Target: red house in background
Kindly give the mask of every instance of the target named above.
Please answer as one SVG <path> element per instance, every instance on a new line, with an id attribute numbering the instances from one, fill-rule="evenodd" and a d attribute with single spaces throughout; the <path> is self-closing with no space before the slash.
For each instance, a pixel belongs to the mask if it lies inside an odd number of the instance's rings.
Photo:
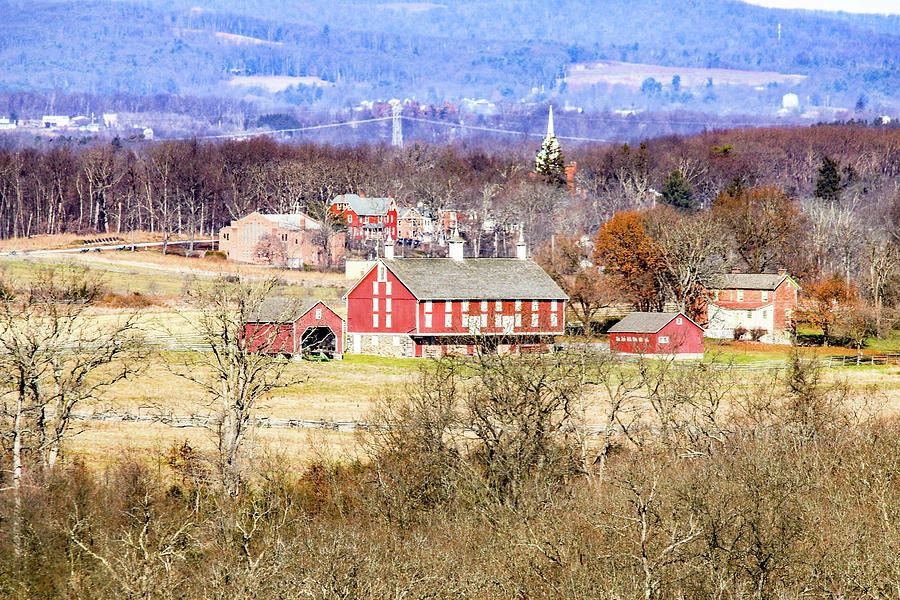
<path id="1" fill-rule="evenodd" d="M 637 355 L 653 358 L 702 359 L 704 351 L 703 340 L 703 329 L 692 320 L 682 313 L 666 313 L 632 312 L 609 329 L 611 351 L 622 354 Z"/>
<path id="2" fill-rule="evenodd" d="M 450 258 L 410 259 L 393 259 L 392 246 L 386 246 L 386 259 L 380 260 L 347 292 L 348 317 L 347 321 L 348 341 L 354 353 L 406 356 L 438 356 L 446 354 L 472 354 L 479 350 L 516 353 L 547 350 L 555 335 L 564 333 L 566 295 L 540 266 L 525 258 L 525 244 L 520 242 L 518 258 L 463 259 L 462 239 L 455 237 L 450 241 Z"/>
<path id="3" fill-rule="evenodd" d="M 393 198 L 370 198 L 353 194 L 341 194 L 332 200 L 331 209 L 334 213 L 344 219 L 351 238 L 368 240 L 373 239 L 382 240 L 389 239 L 396 240 L 398 236 L 398 210 Z"/>
<path id="4" fill-rule="evenodd" d="M 245 337 L 249 342 L 251 352 L 292 355 L 324 355 L 330 358 L 341 359 L 343 353 L 344 335 L 344 319 L 322 301 L 303 302 L 287 298 L 266 298 L 246 326 Z"/>

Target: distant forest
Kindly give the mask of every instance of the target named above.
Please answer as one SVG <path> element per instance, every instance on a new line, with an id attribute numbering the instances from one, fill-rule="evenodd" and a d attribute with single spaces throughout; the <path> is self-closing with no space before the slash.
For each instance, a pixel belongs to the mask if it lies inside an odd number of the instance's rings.
<path id="1" fill-rule="evenodd" d="M 366 99 L 408 97 L 434 103 L 466 97 L 511 101 L 565 98 L 589 109 L 678 107 L 711 112 L 773 109 L 781 92 L 795 91 L 813 106 L 841 106 L 860 109 L 895 105 L 900 87 L 900 38 L 893 27 L 897 19 L 870 16 L 850 19 L 796 11 L 771 10 L 729 0 L 696 2 L 612 1 L 600 3 L 572 0 L 548 4 L 532 0 L 488 3 L 466 0 L 446 4 L 245 0 L 180 0 L 175 3 L 110 1 L 71 2 L 15 1 L 0 3 L 4 18 L 0 22 L 0 87 L 8 89 L 130 94 L 245 94 L 222 85 L 234 75 L 276 75 L 318 78 L 334 86 L 297 85 L 275 94 L 257 88 L 251 94 L 274 102 L 342 108 Z M 603 59 L 690 68 L 725 68 L 802 74 L 810 77 L 799 85 L 770 85 L 766 90 L 670 90 L 664 81 L 662 95 L 652 86 L 639 90 L 568 90 L 562 78 L 571 64 Z"/>

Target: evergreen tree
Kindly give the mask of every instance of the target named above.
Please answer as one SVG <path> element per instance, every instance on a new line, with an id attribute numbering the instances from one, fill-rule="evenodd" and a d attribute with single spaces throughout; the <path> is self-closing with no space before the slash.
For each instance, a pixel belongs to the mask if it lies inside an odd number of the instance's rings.
<path id="1" fill-rule="evenodd" d="M 818 175 L 816 183 L 815 196 L 824 200 L 835 201 L 839 199 L 841 189 L 842 185 L 838 162 L 830 157 L 826 155 L 823 159 L 822 165 L 818 168 Z"/>
<path id="2" fill-rule="evenodd" d="M 566 181 L 565 164 L 559 143 L 554 133 L 553 126 L 552 106 L 550 109 L 547 133 L 537 154 L 535 160 L 535 168 L 536 172 L 542 175 L 551 183 L 564 184 Z"/>
<path id="3" fill-rule="evenodd" d="M 692 189 L 690 185 L 679 170 L 675 170 L 670 173 L 663 186 L 661 194 L 664 202 L 677 208 L 685 209 L 693 207 L 692 198 Z"/>

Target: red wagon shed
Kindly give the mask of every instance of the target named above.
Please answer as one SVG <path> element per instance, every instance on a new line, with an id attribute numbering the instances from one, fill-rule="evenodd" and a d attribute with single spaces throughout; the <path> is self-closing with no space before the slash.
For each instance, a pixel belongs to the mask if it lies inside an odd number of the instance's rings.
<path id="1" fill-rule="evenodd" d="M 611 351 L 623 354 L 638 355 L 653 358 L 702 359 L 704 350 L 703 343 L 703 329 L 687 316 L 679 312 L 658 313 L 644 312 L 632 312 L 609 329 Z"/>
<path id="2" fill-rule="evenodd" d="M 336 359 L 342 358 L 344 339 L 344 319 L 322 301 L 303 302 L 287 298 L 267 298 L 260 306 L 254 318 L 247 324 L 246 335 L 249 340 L 251 351 L 292 355 L 300 354 L 304 356 L 322 355 Z"/>

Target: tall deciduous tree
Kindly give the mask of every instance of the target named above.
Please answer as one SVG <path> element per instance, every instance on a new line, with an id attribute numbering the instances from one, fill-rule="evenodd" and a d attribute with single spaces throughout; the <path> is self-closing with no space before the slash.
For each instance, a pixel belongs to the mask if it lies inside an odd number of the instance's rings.
<path id="1" fill-rule="evenodd" d="M 835 274 L 829 277 L 807 284 L 804 289 L 804 297 L 801 301 L 795 316 L 797 322 L 804 322 L 821 329 L 823 333 L 823 345 L 828 346 L 833 329 L 850 314 L 857 299 L 856 290 L 845 281 L 840 275 Z"/>
<path id="2" fill-rule="evenodd" d="M 651 237 L 647 234 L 641 213 L 636 212 L 618 213 L 601 227 L 595 239 L 594 257 L 597 264 L 603 265 L 606 276 L 613 278 L 615 283 L 635 306 L 642 310 L 660 310 L 663 302 L 660 273 L 664 267 L 664 262 Z"/>
<path id="3" fill-rule="evenodd" d="M 747 265 L 750 272 L 760 273 L 774 266 L 784 266 L 786 255 L 802 241 L 806 234 L 805 224 L 806 220 L 795 202 L 781 190 L 773 187 L 761 187 L 745 189 L 741 185 L 723 193 L 715 200 L 713 213 L 728 235 L 735 251 Z"/>

